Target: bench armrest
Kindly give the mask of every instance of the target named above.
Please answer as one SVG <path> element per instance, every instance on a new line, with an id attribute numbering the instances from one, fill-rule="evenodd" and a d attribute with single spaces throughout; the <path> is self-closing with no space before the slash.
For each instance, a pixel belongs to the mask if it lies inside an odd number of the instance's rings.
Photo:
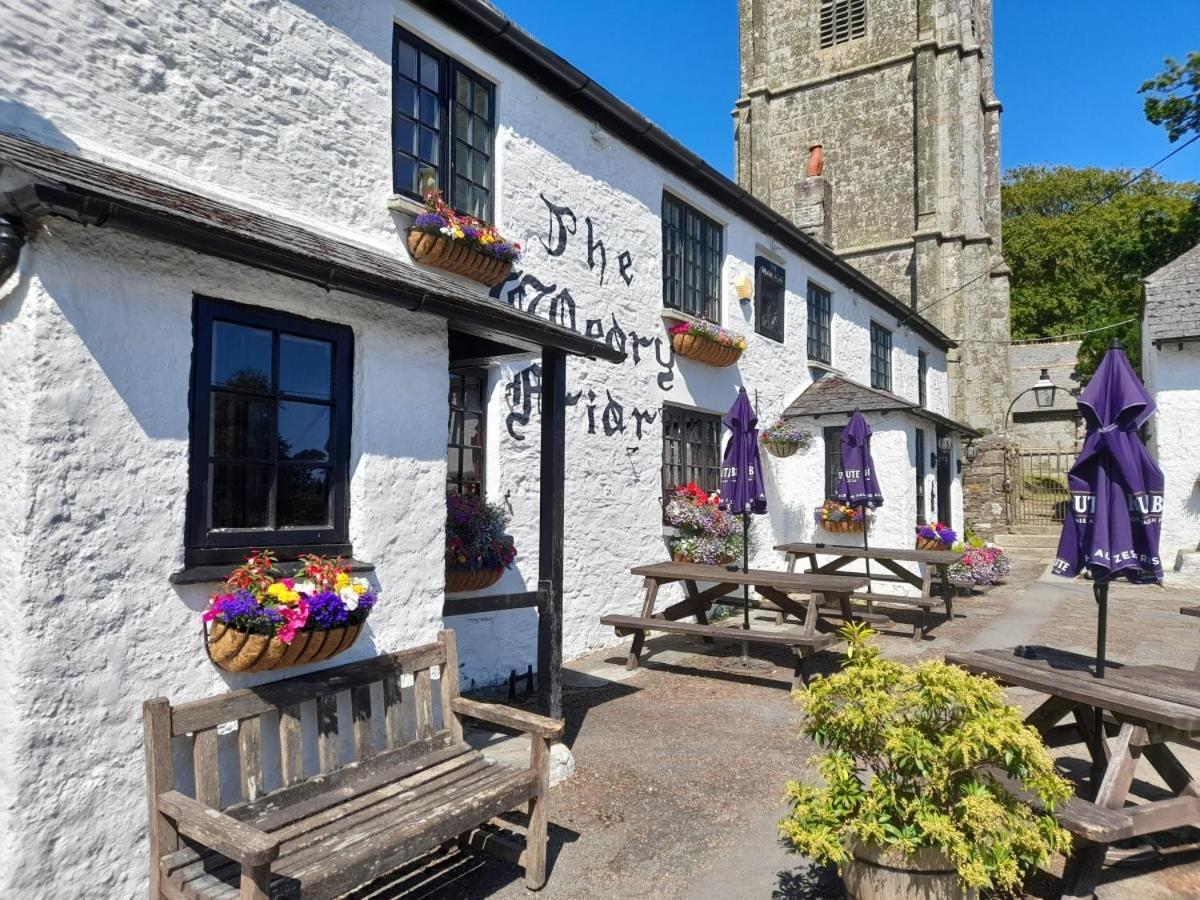
<path id="1" fill-rule="evenodd" d="M 211 808 L 173 789 L 157 796 L 158 811 L 174 821 L 178 832 L 229 858 L 247 866 L 259 866 L 269 863 L 277 857 L 280 849 L 278 841 L 253 826 L 235 819 L 220 811 Z"/>
<path id="2" fill-rule="evenodd" d="M 556 740 L 562 737 L 566 724 L 560 720 L 498 704 L 483 703 L 460 697 L 452 698 L 451 707 L 456 714 L 463 715 L 541 737 L 547 740 Z"/>

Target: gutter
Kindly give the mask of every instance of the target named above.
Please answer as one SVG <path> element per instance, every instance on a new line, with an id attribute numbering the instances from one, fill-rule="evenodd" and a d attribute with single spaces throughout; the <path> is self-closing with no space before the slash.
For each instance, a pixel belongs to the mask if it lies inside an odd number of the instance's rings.
<path id="1" fill-rule="evenodd" d="M 956 342 L 857 269 L 693 153 L 636 110 L 609 92 L 553 51 L 542 45 L 496 9 L 475 0 L 413 0 L 414 4 L 468 38 L 637 149 L 802 256 L 832 272 L 862 296 L 945 351 L 957 346 Z"/>

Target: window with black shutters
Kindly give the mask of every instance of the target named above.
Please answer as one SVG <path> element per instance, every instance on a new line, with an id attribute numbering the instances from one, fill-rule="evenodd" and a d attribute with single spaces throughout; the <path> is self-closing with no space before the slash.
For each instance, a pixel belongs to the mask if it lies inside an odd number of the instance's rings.
<path id="1" fill-rule="evenodd" d="M 755 326 L 758 333 L 782 343 L 785 338 L 785 269 L 773 262 L 761 256 L 755 260 Z"/>
<path id="2" fill-rule="evenodd" d="M 466 368 L 450 370 L 448 437 L 447 442 L 447 493 L 482 496 L 484 480 L 485 402 L 487 377 L 486 369 Z"/>
<path id="3" fill-rule="evenodd" d="M 826 48 L 864 37 L 866 33 L 867 0 L 821 0 L 820 11 L 820 47 Z"/>
<path id="4" fill-rule="evenodd" d="M 835 497 L 841 473 L 841 455 L 842 447 L 841 440 L 843 431 L 843 427 L 825 427 L 823 431 L 825 447 L 825 498 L 831 498 Z"/>
<path id="5" fill-rule="evenodd" d="M 715 322 L 719 320 L 720 306 L 720 278 L 723 255 L 723 232 L 721 226 L 691 207 L 669 194 L 664 193 L 662 207 L 663 253 L 663 303 L 665 307 Z"/>
<path id="6" fill-rule="evenodd" d="M 826 364 L 831 364 L 831 293 L 810 281 L 807 286 L 807 358 Z"/>
<path id="7" fill-rule="evenodd" d="M 664 405 L 662 413 L 663 431 L 662 481 L 664 499 L 677 488 L 692 481 L 711 494 L 719 489 L 722 427 L 720 416 L 680 406 Z"/>
<path id="8" fill-rule="evenodd" d="M 923 351 L 918 351 L 918 405 L 924 409 L 927 405 L 927 379 L 928 367 L 927 354 Z"/>
<path id="9" fill-rule="evenodd" d="M 917 429 L 915 433 L 915 452 L 917 519 L 917 524 L 925 524 L 927 520 L 926 509 L 926 462 L 925 433 L 923 429 Z"/>
<path id="10" fill-rule="evenodd" d="M 892 387 L 891 365 L 892 333 L 876 323 L 872 322 L 870 326 L 870 339 L 871 343 L 870 358 L 871 386 L 877 389 L 890 391 Z"/>
<path id="11" fill-rule="evenodd" d="M 397 26 L 394 31 L 393 62 L 393 120 L 394 192 L 420 200 L 427 189 L 438 187 L 447 201 L 455 210 L 490 222 L 492 214 L 494 110 L 494 85 L 458 62 Z"/>
<path id="12" fill-rule="evenodd" d="M 352 381 L 352 333 L 349 328 L 226 301 L 196 298 L 190 438 L 187 557 L 189 566 L 240 561 L 251 548 L 272 548 L 284 559 L 306 552 L 348 555 L 348 495 Z"/>

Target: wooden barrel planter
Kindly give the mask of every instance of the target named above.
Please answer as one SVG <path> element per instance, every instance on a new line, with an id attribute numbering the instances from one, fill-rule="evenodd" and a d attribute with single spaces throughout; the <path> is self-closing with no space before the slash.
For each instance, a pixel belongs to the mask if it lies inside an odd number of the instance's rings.
<path id="1" fill-rule="evenodd" d="M 456 241 L 443 236 L 408 229 L 408 245 L 414 261 L 467 277 L 488 287 L 501 283 L 508 278 L 512 270 L 512 262 L 483 253 L 460 241 Z"/>
<path id="2" fill-rule="evenodd" d="M 764 445 L 770 455 L 780 458 L 786 458 L 792 456 L 799 450 L 800 444 L 795 442 L 775 441 L 767 441 Z"/>
<path id="3" fill-rule="evenodd" d="M 490 587 L 499 581 L 503 574 L 504 567 L 494 569 L 472 571 L 456 569 L 447 569 L 445 575 L 445 593 L 457 593 L 481 590 Z"/>
<path id="4" fill-rule="evenodd" d="M 916 543 L 916 549 L 920 550 L 941 551 L 950 549 L 948 545 L 935 538 L 918 537 Z"/>
<path id="5" fill-rule="evenodd" d="M 854 842 L 850 848 L 853 859 L 843 864 L 842 875 L 847 894 L 855 900 L 965 900 L 978 900 L 978 890 L 966 890 L 960 885 L 955 867 L 942 851 L 931 848 L 920 849 L 910 858 L 885 856 L 878 847 Z"/>
<path id="6" fill-rule="evenodd" d="M 690 333 L 672 334 L 672 345 L 675 353 L 686 358 L 715 367 L 729 367 L 736 363 L 741 356 L 742 350 L 699 337 Z"/>
<path id="7" fill-rule="evenodd" d="M 221 669 L 231 672 L 256 672 L 282 669 L 307 663 L 327 660 L 345 651 L 353 645 L 362 629 L 362 624 L 325 629 L 303 630 L 298 632 L 291 643 L 285 643 L 277 637 L 248 633 L 214 620 L 210 625 L 206 637 L 206 647 L 211 660 Z"/>

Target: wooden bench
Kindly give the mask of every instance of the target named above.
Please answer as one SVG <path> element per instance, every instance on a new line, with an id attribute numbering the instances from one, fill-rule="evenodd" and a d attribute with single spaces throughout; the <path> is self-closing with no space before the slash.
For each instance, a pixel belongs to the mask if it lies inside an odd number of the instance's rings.
<path id="1" fill-rule="evenodd" d="M 437 642 L 347 665 L 173 706 L 165 697 L 145 701 L 144 715 L 149 814 L 151 898 L 208 898 L 262 900 L 332 898 L 365 884 L 442 845 L 455 841 L 486 847 L 524 865 L 526 885 L 537 890 L 545 881 L 550 743 L 562 735 L 563 722 L 501 706 L 474 702 L 460 696 L 454 632 L 442 631 Z M 475 718 L 531 735 L 531 766 L 519 768 L 488 760 L 463 741 L 463 718 Z M 476 839 L 492 818 L 527 804 L 529 816 L 525 850 L 510 842 Z M 177 773 L 174 762 L 182 750 L 192 761 Z M 218 737 L 236 723 L 236 737 Z"/>
<path id="2" fill-rule="evenodd" d="M 814 652 L 838 641 L 837 635 L 829 633 L 805 634 L 785 632 L 748 631 L 730 626 L 684 623 L 663 618 L 620 615 L 606 615 L 601 618 L 601 623 L 613 627 L 619 637 L 631 635 L 644 637 L 647 632 L 653 631 L 735 641 L 789 647 L 796 657 L 792 683 L 793 689 L 798 689 L 807 683 L 805 660 Z M 627 662 L 627 669 L 637 669 L 641 647 L 637 644 L 637 649 L 631 649 Z"/>

